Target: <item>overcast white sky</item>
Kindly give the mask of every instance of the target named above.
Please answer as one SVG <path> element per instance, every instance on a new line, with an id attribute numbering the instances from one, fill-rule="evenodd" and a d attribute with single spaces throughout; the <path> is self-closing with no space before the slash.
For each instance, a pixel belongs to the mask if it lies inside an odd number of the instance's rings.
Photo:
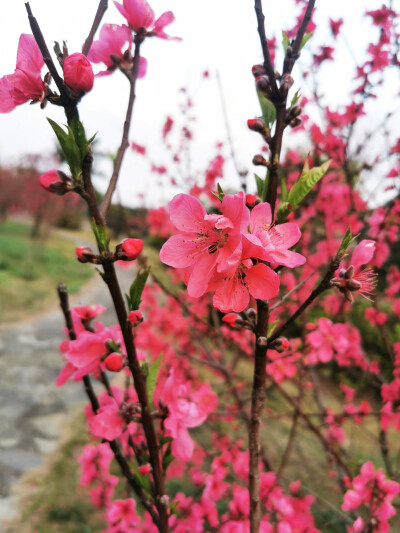
<path id="1" fill-rule="evenodd" d="M 250 169 L 252 156 L 259 151 L 260 144 L 256 135 L 247 130 L 246 121 L 259 113 L 250 69 L 261 57 L 252 0 L 153 0 L 151 4 L 157 16 L 168 9 L 174 12 L 177 21 L 167 28 L 167 33 L 182 37 L 182 42 L 147 39 L 141 50 L 148 61 L 148 74 L 143 80 L 139 80 L 130 139 L 147 146 L 157 164 L 165 164 L 164 154 L 157 146 L 161 128 L 167 114 L 178 118 L 179 87 L 184 86 L 195 92 L 202 72 L 207 68 L 212 76 L 196 93 L 194 110 L 197 117 L 193 147 L 193 168 L 203 169 L 214 154 L 215 141 L 225 141 L 226 137 L 215 74 L 218 69 L 222 80 L 237 157 L 241 166 Z M 328 94 L 324 103 L 346 101 L 345 97 L 353 74 L 354 60 L 348 52 L 348 45 L 359 60 L 370 32 L 374 31 L 360 15 L 366 9 L 378 9 L 382 4 L 382 0 L 317 0 L 316 23 L 320 22 L 320 28 L 313 38 L 316 43 L 329 44 L 330 38 L 326 23 L 327 18 L 345 18 L 344 32 L 347 41 L 339 40 L 338 62 L 323 67 L 324 81 L 323 90 Z M 16 162 L 21 153 L 47 153 L 54 149 L 55 143 L 45 117 L 49 116 L 60 123 L 66 122 L 61 110 L 49 105 L 43 112 L 38 107 L 25 104 L 7 115 L 0 115 L 0 165 Z M 108 78 L 96 79 L 94 90 L 83 99 L 80 109 L 81 118 L 89 134 L 97 131 L 101 150 L 110 153 L 115 152 L 119 144 L 125 112 L 128 85 L 122 75 L 115 73 Z M 67 40 L 70 53 L 80 51 L 98 5 L 98 0 L 31 0 L 30 4 L 50 48 L 54 40 Z M 30 33 L 23 0 L 2 1 L 0 5 L 0 76 L 14 71 L 17 46 L 20 33 Z M 135 154 L 130 153 L 125 161 L 120 186 L 124 204 L 139 205 L 138 194 L 144 193 L 147 205 L 154 205 L 169 195 L 171 191 L 161 193 L 149 176 L 147 164 Z M 292 26 L 296 13 L 291 0 L 264 0 L 267 35 L 280 37 L 281 30 Z M 103 22 L 124 23 L 123 18 L 110 0 L 109 7 Z M 227 180 L 233 187 L 238 185 L 233 167 L 230 162 L 227 166 Z M 384 112 L 384 103 L 381 108 L 377 108 L 370 120 L 377 120 Z M 107 172 L 109 167 L 102 165 L 102 171 Z"/>

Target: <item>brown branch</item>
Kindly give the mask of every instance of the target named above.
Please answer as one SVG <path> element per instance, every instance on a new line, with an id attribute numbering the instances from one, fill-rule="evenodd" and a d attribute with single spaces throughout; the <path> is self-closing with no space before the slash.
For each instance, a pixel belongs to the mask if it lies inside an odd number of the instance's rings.
<path id="1" fill-rule="evenodd" d="M 304 311 L 321 293 L 330 288 L 330 282 L 332 278 L 334 273 L 339 266 L 339 262 L 336 257 L 331 260 L 329 268 L 324 277 L 318 285 L 312 292 L 310 295 L 303 303 L 293 314 L 289 319 L 276 329 L 272 335 L 268 339 L 268 343 L 269 345 L 276 339 L 283 334 L 283 333 Z"/>
<path id="2" fill-rule="evenodd" d="M 50 73 L 55 82 L 60 93 L 60 103 L 64 108 L 68 123 L 70 123 L 74 117 L 78 117 L 78 112 L 76 102 L 69 97 L 65 87 L 63 78 L 59 75 L 56 67 L 52 59 L 41 30 L 37 21 L 33 14 L 28 1 L 25 5 L 31 30 L 40 50 L 44 61 L 49 70 Z"/>
<path id="3" fill-rule="evenodd" d="M 168 513 L 164 497 L 165 493 L 164 478 L 159 452 L 159 446 L 154 426 L 148 398 L 145 380 L 142 374 L 135 346 L 131 327 L 127 320 L 127 312 L 123 296 L 119 285 L 114 266 L 111 262 L 103 264 L 104 272 L 103 278 L 107 285 L 114 305 L 123 336 L 128 359 L 128 365 L 134 381 L 134 384 L 142 410 L 142 424 L 145 435 L 149 453 L 149 458 L 152 468 L 155 490 L 155 502 L 159 515 L 160 522 L 159 529 L 160 533 L 168 533 Z"/>
<path id="4" fill-rule="evenodd" d="M 334 448 L 331 443 L 327 440 L 318 427 L 312 422 L 307 414 L 303 410 L 300 404 L 278 383 L 274 382 L 278 390 L 287 401 L 293 406 L 300 417 L 305 421 L 307 426 L 317 437 L 323 445 L 325 449 L 332 457 L 335 461 L 338 466 L 342 468 L 343 472 L 351 479 L 352 475 L 350 470 L 339 454 Z"/>
<path id="5" fill-rule="evenodd" d="M 83 187 L 82 196 L 88 204 L 89 211 L 95 222 L 97 226 L 104 226 L 105 220 L 100 211 L 98 205 L 94 188 L 92 183 L 91 176 L 91 172 L 93 161 L 93 155 L 90 147 L 89 150 L 85 157 L 83 161 L 82 168 L 82 177 Z"/>
<path id="6" fill-rule="evenodd" d="M 90 50 L 94 37 L 104 15 L 104 14 L 108 8 L 108 0 L 100 0 L 99 4 L 92 26 L 88 36 L 85 41 L 82 51 L 83 55 L 87 56 Z"/>
<path id="7" fill-rule="evenodd" d="M 267 342 L 265 337 L 267 330 L 269 315 L 268 303 L 257 299 L 257 314 L 256 337 L 255 356 L 253 380 L 251 404 L 251 413 L 249 435 L 249 486 L 250 508 L 250 529 L 251 533 L 258 533 L 260 525 L 261 516 L 260 493 L 260 474 L 259 470 L 260 456 L 260 441 L 261 417 L 265 401 L 266 366 L 267 360 Z"/>
<path id="8" fill-rule="evenodd" d="M 112 197 L 116 187 L 124 156 L 129 144 L 128 138 L 130 129 L 133 108 L 136 96 L 135 89 L 139 68 L 140 52 L 140 48 L 143 38 L 140 34 L 136 34 L 135 39 L 135 51 L 133 60 L 134 64 L 131 75 L 129 79 L 130 85 L 130 91 L 127 110 L 124 125 L 122 139 L 114 163 L 113 172 L 108 187 L 101 204 L 100 209 L 101 213 L 105 218 L 111 203 Z"/>
<path id="9" fill-rule="evenodd" d="M 269 78 L 272 90 L 272 94 L 278 96 L 278 89 L 276 81 L 274 69 L 268 47 L 267 40 L 265 32 L 265 17 L 263 13 L 261 0 L 255 0 L 255 9 L 257 20 L 258 32 L 264 60 L 264 68 Z"/>
<path id="10" fill-rule="evenodd" d="M 278 483 L 283 474 L 283 472 L 286 467 L 292 451 L 296 434 L 298 423 L 299 415 L 297 411 L 294 411 L 292 424 L 291 428 L 286 447 L 276 474 L 277 482 Z"/>
<path id="11" fill-rule="evenodd" d="M 125 457 L 122 452 L 118 442 L 116 440 L 108 442 L 111 448 L 124 476 L 140 500 L 144 507 L 150 514 L 156 526 L 160 528 L 159 518 L 154 509 L 152 501 L 146 496 L 141 487 L 137 482 L 133 474 Z M 73 323 L 69 306 L 69 300 L 66 284 L 59 284 L 57 288 L 60 304 L 64 317 L 70 340 L 76 340 L 76 335 L 74 330 Z M 83 376 L 84 389 L 90 401 L 93 412 L 95 415 L 100 406 L 89 376 Z"/>
<path id="12" fill-rule="evenodd" d="M 309 0 L 306 11 L 300 26 L 297 33 L 296 37 L 292 46 L 288 48 L 287 52 L 285 56 L 283 70 L 283 74 L 290 74 L 292 70 L 294 65 L 300 54 L 301 44 L 307 28 L 309 22 L 310 22 L 315 3 L 315 0 Z"/>

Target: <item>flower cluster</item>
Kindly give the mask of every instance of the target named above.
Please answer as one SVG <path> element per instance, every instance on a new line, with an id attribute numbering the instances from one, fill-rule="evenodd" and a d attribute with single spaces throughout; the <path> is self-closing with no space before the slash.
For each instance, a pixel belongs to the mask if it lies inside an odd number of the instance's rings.
<path id="1" fill-rule="evenodd" d="M 214 292 L 213 305 L 222 312 L 241 312 L 249 305 L 250 295 L 257 299 L 269 300 L 277 296 L 279 289 L 279 276 L 266 262 L 275 265 L 284 265 L 292 268 L 304 264 L 306 257 L 289 250 L 300 238 L 300 231 L 296 223 L 287 223 L 276 226 L 272 225 L 272 215 L 269 203 L 261 203 L 255 206 L 251 212 L 245 204 L 246 200 L 243 192 L 232 195 L 225 195 L 221 203 L 221 214 L 207 214 L 205 209 L 196 198 L 183 194 L 176 195 L 170 205 L 170 218 L 177 231 L 162 247 L 160 257 L 163 262 L 171 266 L 184 269 L 184 275 L 188 288 L 188 294 L 193 297 L 199 297 L 209 291 Z"/>

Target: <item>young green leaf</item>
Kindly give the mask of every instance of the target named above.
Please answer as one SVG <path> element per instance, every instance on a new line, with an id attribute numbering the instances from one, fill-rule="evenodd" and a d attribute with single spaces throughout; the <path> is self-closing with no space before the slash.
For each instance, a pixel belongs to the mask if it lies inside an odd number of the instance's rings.
<path id="1" fill-rule="evenodd" d="M 347 249 L 350 245 L 357 237 L 359 235 L 353 236 L 351 233 L 350 226 L 349 226 L 343 238 L 340 246 L 338 251 L 336 255 L 336 260 L 340 262 L 343 258 L 346 253 Z"/>
<path id="2" fill-rule="evenodd" d="M 316 184 L 328 170 L 331 160 L 327 161 L 320 166 L 309 169 L 308 160 L 306 159 L 301 175 L 297 182 L 293 186 L 290 191 L 288 195 L 288 202 L 294 206 L 297 206 L 302 200 L 313 188 Z"/>
<path id="3" fill-rule="evenodd" d="M 284 32 L 282 32 L 282 43 L 284 51 L 285 55 L 286 54 L 288 46 L 290 45 L 290 41 L 286 33 Z"/>
<path id="4" fill-rule="evenodd" d="M 70 128 L 69 129 L 72 133 L 75 139 L 77 145 L 79 149 L 83 160 L 86 155 L 88 151 L 88 143 L 83 125 L 82 124 L 77 116 L 74 116 L 71 122 Z"/>
<path id="5" fill-rule="evenodd" d="M 257 91 L 257 94 L 259 101 L 262 113 L 262 118 L 265 124 L 270 129 L 276 119 L 276 111 L 275 107 L 272 102 L 268 100 L 264 94 L 260 91 Z"/>
<path id="6" fill-rule="evenodd" d="M 262 193 L 263 189 L 264 180 L 254 173 L 255 181 L 256 181 L 257 193 L 260 198 L 261 198 Z"/>
<path id="7" fill-rule="evenodd" d="M 92 229 L 93 232 L 95 236 L 96 240 L 100 253 L 106 252 L 108 250 L 108 246 L 109 240 L 107 235 L 107 231 L 105 226 L 97 226 L 94 220 L 91 220 L 90 222 Z"/>
<path id="8" fill-rule="evenodd" d="M 291 101 L 290 107 L 291 107 L 295 106 L 298 102 L 301 96 L 300 89 L 298 89 L 294 95 Z"/>
<path id="9" fill-rule="evenodd" d="M 131 311 L 138 310 L 140 303 L 142 294 L 148 277 L 150 272 L 150 266 L 144 270 L 138 273 L 135 280 L 133 282 L 130 287 L 129 295 L 130 297 L 130 305 L 129 310 Z"/>
<path id="10" fill-rule="evenodd" d="M 83 159 L 79 148 L 75 140 L 72 130 L 68 126 L 68 132 L 65 132 L 56 122 L 49 118 L 47 118 L 48 121 L 56 135 L 65 159 L 69 166 L 72 176 L 75 180 L 79 180 L 82 172 L 82 163 Z"/>
<path id="11" fill-rule="evenodd" d="M 146 385 L 148 398 L 151 403 L 153 400 L 154 391 L 157 380 L 158 374 L 160 367 L 162 359 L 162 355 L 160 355 L 157 359 L 149 368 L 149 369 L 146 381 Z"/>
<path id="12" fill-rule="evenodd" d="M 310 33 L 305 34 L 302 39 L 300 47 L 300 50 L 304 47 L 310 38 L 312 37 L 313 33 L 314 32 L 310 32 Z"/>

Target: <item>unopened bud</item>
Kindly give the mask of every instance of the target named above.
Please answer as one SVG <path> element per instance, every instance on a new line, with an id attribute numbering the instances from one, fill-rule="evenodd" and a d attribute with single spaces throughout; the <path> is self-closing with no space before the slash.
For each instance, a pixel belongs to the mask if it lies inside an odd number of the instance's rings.
<path id="1" fill-rule="evenodd" d="M 88 247 L 78 247 L 77 249 L 76 247 L 76 252 L 78 261 L 82 263 L 90 263 L 97 264 L 99 263 L 99 259 L 97 255 Z"/>
<path id="2" fill-rule="evenodd" d="M 143 248 L 143 241 L 140 239 L 135 239 L 129 238 L 124 240 L 116 247 L 115 254 L 115 259 L 120 260 L 127 261 L 131 261 L 136 259 L 140 254 Z"/>
<path id="3" fill-rule="evenodd" d="M 256 310 L 253 308 L 249 308 L 246 312 L 247 317 L 252 320 L 256 318 L 257 314 Z"/>
<path id="4" fill-rule="evenodd" d="M 295 118 L 299 116 L 302 112 L 302 107 L 297 105 L 295 106 L 294 106 L 290 109 L 290 113 L 291 117 Z"/>
<path id="5" fill-rule="evenodd" d="M 261 347 L 266 347 L 268 343 L 267 337 L 261 336 L 257 338 L 257 345 Z"/>
<path id="6" fill-rule="evenodd" d="M 260 202 L 259 197 L 258 199 L 257 195 L 250 194 L 246 194 L 245 199 L 246 197 L 246 206 L 250 208 L 253 207 Z"/>
<path id="7" fill-rule="evenodd" d="M 260 76 L 256 78 L 256 86 L 257 90 L 262 92 L 266 94 L 268 96 L 271 92 L 271 88 L 268 76 L 264 75 L 265 76 Z"/>
<path id="8" fill-rule="evenodd" d="M 257 118 L 259 119 L 249 119 L 247 122 L 248 128 L 253 131 L 260 133 L 265 133 L 266 129 L 264 122 L 261 118 Z"/>
<path id="9" fill-rule="evenodd" d="M 260 76 L 266 75 L 266 72 L 264 66 L 261 64 L 257 64 L 252 67 L 252 73 L 255 78 L 257 78 Z"/>
<path id="10" fill-rule="evenodd" d="M 285 337 L 281 336 L 274 340 L 271 345 L 271 348 L 274 349 L 280 353 L 281 353 L 289 349 L 290 345 L 288 339 Z"/>
<path id="11" fill-rule="evenodd" d="M 137 310 L 129 312 L 128 316 L 128 320 L 132 325 L 136 325 L 142 322 L 143 322 L 143 316 L 141 312 Z"/>
<path id="12" fill-rule="evenodd" d="M 42 187 L 48 191 L 58 195 L 64 195 L 72 189 L 72 179 L 70 178 L 64 173 L 55 169 L 52 169 L 43 174 L 39 178 L 39 182 Z"/>
<path id="13" fill-rule="evenodd" d="M 113 372 L 118 372 L 122 369 L 123 365 L 123 358 L 121 354 L 117 353 L 112 353 L 104 361 L 106 369 Z"/>
<path id="14" fill-rule="evenodd" d="M 256 166 L 263 166 L 268 167 L 268 163 L 264 157 L 260 154 L 256 154 L 253 158 L 252 163 Z"/>
<path id="15" fill-rule="evenodd" d="M 290 121 L 290 126 L 293 128 L 300 126 L 302 122 L 301 118 L 297 117 L 299 118 L 294 118 L 294 119 Z"/>
<path id="16" fill-rule="evenodd" d="M 86 56 L 81 53 L 75 53 L 65 58 L 63 64 L 64 78 L 65 84 L 73 90 L 87 92 L 92 89 L 94 81 L 94 75 L 92 67 Z"/>
<path id="17" fill-rule="evenodd" d="M 294 81 L 290 74 L 284 74 L 281 79 L 280 88 L 281 91 L 286 94 L 292 86 L 294 82 Z"/>

